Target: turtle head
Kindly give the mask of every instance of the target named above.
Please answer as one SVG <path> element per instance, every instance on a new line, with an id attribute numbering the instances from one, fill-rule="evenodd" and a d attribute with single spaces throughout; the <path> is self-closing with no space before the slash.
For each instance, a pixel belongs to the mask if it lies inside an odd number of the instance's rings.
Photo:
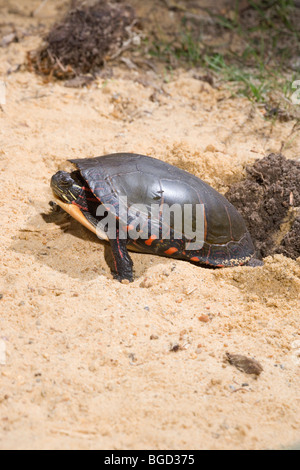
<path id="1" fill-rule="evenodd" d="M 51 187 L 55 195 L 63 201 L 70 204 L 77 200 L 83 188 L 79 184 L 79 182 L 75 179 L 68 173 L 63 171 L 59 171 L 52 177 L 51 182 Z"/>

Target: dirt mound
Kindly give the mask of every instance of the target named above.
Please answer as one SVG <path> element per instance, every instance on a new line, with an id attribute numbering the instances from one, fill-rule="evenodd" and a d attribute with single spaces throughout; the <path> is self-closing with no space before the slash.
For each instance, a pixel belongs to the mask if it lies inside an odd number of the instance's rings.
<path id="1" fill-rule="evenodd" d="M 29 65 L 41 74 L 54 76 L 61 79 L 72 78 L 78 75 L 96 72 L 102 66 L 104 61 L 118 54 L 129 35 L 128 30 L 135 17 L 132 7 L 121 3 L 115 4 L 100 1 L 92 6 L 81 6 L 69 11 L 60 23 L 56 23 L 45 39 L 46 44 L 40 49 L 28 54 Z"/>
<path id="2" fill-rule="evenodd" d="M 281 154 L 271 154 L 268 156 L 255 162 L 254 166 L 246 168 L 247 178 L 231 187 L 226 196 L 233 205 L 238 209 L 245 219 L 257 250 L 257 255 L 261 257 L 276 254 L 281 254 L 296 259 L 300 256 L 300 165 L 299 161 L 288 160 Z"/>

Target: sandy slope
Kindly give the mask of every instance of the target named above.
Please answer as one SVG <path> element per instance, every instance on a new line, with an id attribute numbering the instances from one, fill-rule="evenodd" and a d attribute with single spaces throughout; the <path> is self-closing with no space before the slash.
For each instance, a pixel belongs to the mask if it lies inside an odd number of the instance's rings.
<path id="1" fill-rule="evenodd" d="M 182 262 L 137 254 L 133 255 L 136 277 L 133 285 L 123 285 L 111 279 L 109 251 L 96 238 L 67 217 L 57 218 L 49 214 L 48 201 L 52 198 L 48 180 L 67 157 L 89 157 L 117 151 L 128 151 L 145 153 L 177 165 L 200 176 L 222 192 L 242 177 L 244 165 L 273 151 L 277 153 L 285 141 L 284 154 L 290 158 L 300 158 L 300 136 L 291 135 L 294 122 L 272 124 L 245 99 L 234 99 L 226 89 L 218 90 L 194 78 L 192 73 L 175 73 L 166 84 L 152 72 L 148 73 L 115 69 L 113 79 L 96 81 L 88 90 L 69 89 L 60 84 L 43 84 L 42 80 L 25 71 L 4 75 L 12 65 L 22 62 L 25 52 L 38 45 L 38 38 L 32 34 L 21 42 L 0 50 L 0 73 L 7 85 L 7 103 L 0 112 L 0 245 L 1 253 L 0 276 L 0 348 L 3 363 L 0 367 L 0 448 L 95 448 L 132 449 L 144 448 L 179 449 L 275 448 L 299 441 L 300 413 L 299 379 L 300 353 L 300 259 L 293 261 L 280 256 L 267 259 L 264 268 L 237 268 L 211 271 Z M 222 361 L 226 351 L 248 355 L 260 361 L 265 371 L 256 381 Z M 177 343 L 181 346 L 177 352 L 169 351 Z"/>

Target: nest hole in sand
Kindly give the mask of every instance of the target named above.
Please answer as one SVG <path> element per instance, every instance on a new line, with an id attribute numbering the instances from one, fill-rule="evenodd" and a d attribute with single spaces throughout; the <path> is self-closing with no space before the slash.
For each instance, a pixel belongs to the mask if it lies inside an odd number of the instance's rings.
<path id="1" fill-rule="evenodd" d="M 300 161 L 286 159 L 282 154 L 272 154 L 256 161 L 253 166 L 246 168 L 246 179 L 233 185 L 226 195 L 227 199 L 237 208 L 244 218 L 254 242 L 258 257 L 264 257 L 275 254 L 282 254 L 293 259 L 300 257 Z"/>

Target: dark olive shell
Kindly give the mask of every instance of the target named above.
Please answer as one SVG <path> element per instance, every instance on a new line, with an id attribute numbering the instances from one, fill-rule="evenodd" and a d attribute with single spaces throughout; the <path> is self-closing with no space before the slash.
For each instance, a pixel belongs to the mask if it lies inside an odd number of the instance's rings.
<path id="1" fill-rule="evenodd" d="M 169 225 L 170 233 L 169 239 L 145 239 L 141 238 L 130 240 L 130 244 L 135 250 L 182 259 L 186 259 L 204 264 L 215 266 L 232 266 L 246 263 L 254 255 L 254 247 L 242 217 L 227 199 L 199 178 L 187 172 L 162 161 L 144 155 L 120 153 L 88 159 L 72 160 L 96 197 L 105 207 L 109 205 L 117 206 L 121 197 L 127 197 L 127 207 L 137 204 L 142 204 L 148 208 L 148 212 L 139 215 L 142 220 L 140 229 L 144 230 L 152 224 L 161 224 L 161 220 L 150 220 L 149 215 L 152 204 L 180 205 L 183 210 L 185 205 L 203 205 L 205 222 L 204 245 L 200 250 L 186 250 L 187 238 L 183 231 L 181 240 L 174 237 L 174 225 Z M 119 224 L 128 225 L 128 220 L 121 220 Z"/>

